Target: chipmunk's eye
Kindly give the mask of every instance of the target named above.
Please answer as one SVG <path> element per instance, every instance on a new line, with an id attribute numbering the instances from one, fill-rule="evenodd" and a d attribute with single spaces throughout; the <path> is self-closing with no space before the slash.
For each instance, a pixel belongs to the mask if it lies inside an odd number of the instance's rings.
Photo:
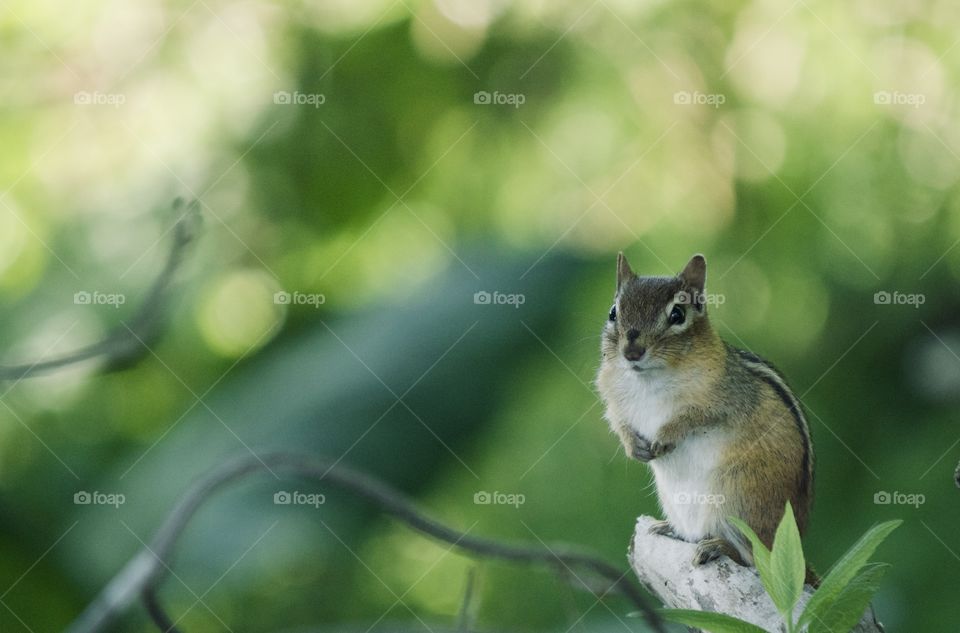
<path id="1" fill-rule="evenodd" d="M 672 309 L 668 317 L 668 324 L 672 326 L 682 324 L 685 320 L 685 311 L 679 306 L 675 305 Z"/>
<path id="2" fill-rule="evenodd" d="M 614 304 L 611 308 L 609 314 L 609 321 L 613 322 L 616 321 L 617 313 L 616 309 L 616 305 Z"/>

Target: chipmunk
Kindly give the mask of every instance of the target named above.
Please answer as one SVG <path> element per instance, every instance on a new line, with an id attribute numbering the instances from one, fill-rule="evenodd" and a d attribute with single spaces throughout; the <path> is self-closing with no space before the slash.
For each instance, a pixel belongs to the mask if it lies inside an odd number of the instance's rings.
<path id="1" fill-rule="evenodd" d="M 606 405 L 605 416 L 630 457 L 649 464 L 654 474 L 659 501 L 667 518 L 651 527 L 650 532 L 697 543 L 693 565 L 701 565 L 725 554 L 741 565 L 753 565 L 750 543 L 725 518 L 732 515 L 744 520 L 770 548 L 788 500 L 792 505 L 801 534 L 805 531 L 813 494 L 813 454 L 808 426 L 799 402 L 778 370 L 757 355 L 727 345 L 710 325 L 705 302 L 706 261 L 702 255 L 694 255 L 676 277 L 637 276 L 621 252 L 617 261 L 616 297 L 602 333 L 602 357 L 596 384 Z M 807 581 L 816 584 L 816 575 L 810 570 Z"/>

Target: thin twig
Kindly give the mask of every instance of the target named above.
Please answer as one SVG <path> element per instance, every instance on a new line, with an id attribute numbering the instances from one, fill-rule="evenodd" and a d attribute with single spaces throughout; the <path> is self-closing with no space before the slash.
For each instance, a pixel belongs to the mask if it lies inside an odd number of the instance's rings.
<path id="1" fill-rule="evenodd" d="M 143 302 L 129 322 L 118 326 L 99 341 L 54 359 L 9 366 L 0 365 L 0 381 L 13 381 L 50 372 L 85 361 L 99 357 L 106 359 L 108 368 L 113 369 L 131 364 L 147 353 L 144 342 L 148 343 L 159 334 L 165 314 L 166 293 L 181 262 L 187 245 L 196 237 L 199 221 L 199 213 L 195 204 L 186 205 L 178 198 L 174 203 L 174 210 L 180 213 L 173 230 L 173 241 L 164 267 L 149 289 Z"/>
<path id="2" fill-rule="evenodd" d="M 162 633 L 180 633 L 172 619 L 166 613 L 159 601 L 156 586 L 150 586 L 145 589 L 142 594 L 142 600 L 145 608 L 152 621 L 155 623 Z"/>
<path id="3" fill-rule="evenodd" d="M 461 607 L 458 619 L 457 629 L 458 633 L 468 633 L 473 627 L 475 616 L 475 611 L 473 599 L 475 586 L 476 568 L 469 568 L 466 577 L 466 582 L 463 601 Z"/>
<path id="4" fill-rule="evenodd" d="M 516 562 L 546 565 L 562 571 L 565 567 L 586 569 L 604 578 L 609 584 L 608 590 L 616 590 L 640 610 L 653 630 L 661 633 L 665 632 L 662 620 L 637 587 L 619 569 L 602 559 L 561 546 L 537 547 L 514 545 L 461 533 L 421 513 L 410 499 L 384 483 L 365 474 L 328 461 L 291 453 L 273 453 L 258 457 L 246 456 L 221 465 L 192 485 L 172 509 L 148 546 L 139 552 L 107 585 L 101 593 L 69 627 L 66 633 L 97 633 L 106 630 L 132 602 L 162 581 L 177 541 L 193 515 L 217 491 L 249 474 L 267 469 L 285 471 L 299 477 L 332 483 L 361 496 L 420 533 L 451 545 L 473 556 Z"/>

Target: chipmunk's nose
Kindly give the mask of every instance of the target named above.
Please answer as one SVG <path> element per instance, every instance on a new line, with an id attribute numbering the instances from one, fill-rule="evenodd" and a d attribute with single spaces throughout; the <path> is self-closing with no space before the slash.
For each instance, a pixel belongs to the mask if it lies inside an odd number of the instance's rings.
<path id="1" fill-rule="evenodd" d="M 627 344 L 623 352 L 624 358 L 630 361 L 638 361 L 643 357 L 646 351 L 644 347 L 636 344 L 636 342 L 640 335 L 640 330 L 632 328 L 626 332 Z"/>

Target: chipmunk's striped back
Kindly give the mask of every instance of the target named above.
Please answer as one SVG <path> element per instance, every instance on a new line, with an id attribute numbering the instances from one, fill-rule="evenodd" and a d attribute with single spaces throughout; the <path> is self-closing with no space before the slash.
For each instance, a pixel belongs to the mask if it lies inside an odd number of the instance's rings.
<path id="1" fill-rule="evenodd" d="M 793 392 L 782 373 L 769 361 L 749 351 L 728 346 L 729 351 L 733 353 L 744 367 L 752 374 L 771 387 L 776 394 L 780 398 L 792 417 L 803 442 L 802 466 L 802 476 L 800 496 L 804 502 L 801 507 L 795 509 L 801 530 L 805 527 L 808 511 L 807 505 L 812 496 L 814 468 L 809 426 L 800 401 Z"/>

